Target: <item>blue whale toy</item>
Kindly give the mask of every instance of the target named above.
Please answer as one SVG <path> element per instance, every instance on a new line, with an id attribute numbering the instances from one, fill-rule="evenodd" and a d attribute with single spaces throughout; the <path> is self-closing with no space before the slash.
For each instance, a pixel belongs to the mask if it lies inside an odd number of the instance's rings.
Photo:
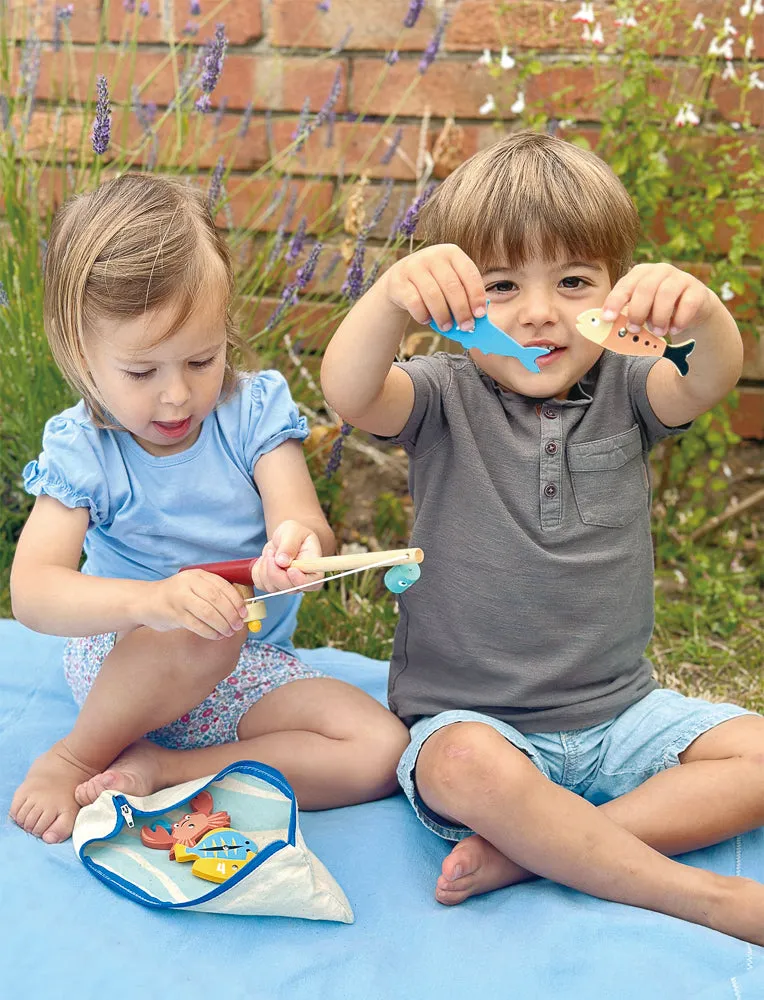
<path id="1" fill-rule="evenodd" d="M 539 347 L 524 347 L 490 321 L 487 315 L 474 320 L 474 331 L 462 331 L 455 325 L 448 331 L 441 330 L 433 319 L 430 323 L 431 328 L 440 335 L 457 342 L 467 349 L 476 348 L 485 353 L 516 358 L 531 373 L 540 373 L 535 359 L 550 353 L 548 349 Z"/>

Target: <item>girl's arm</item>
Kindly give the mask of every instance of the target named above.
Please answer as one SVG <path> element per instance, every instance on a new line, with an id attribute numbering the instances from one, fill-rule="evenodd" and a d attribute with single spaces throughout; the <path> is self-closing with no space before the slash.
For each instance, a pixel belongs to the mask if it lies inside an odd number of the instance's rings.
<path id="1" fill-rule="evenodd" d="M 307 584 L 320 580 L 321 574 L 306 574 L 289 566 L 292 560 L 300 556 L 314 556 L 329 555 L 335 551 L 335 537 L 321 509 L 309 472 L 300 442 L 291 438 L 259 458 L 254 469 L 254 479 L 263 504 L 268 541 L 255 567 L 254 582 L 258 589 L 274 591 Z"/>
<path id="2" fill-rule="evenodd" d="M 231 584 L 212 574 L 197 570 L 180 573 L 161 581 L 136 581 L 89 576 L 81 573 L 78 567 L 89 519 L 87 508 L 68 508 L 52 497 L 40 495 L 19 538 L 11 573 L 11 599 L 14 616 L 29 628 L 43 633 L 73 637 L 130 630 L 143 624 L 160 631 L 185 628 L 205 638 L 220 639 L 243 627 L 246 610 L 242 597 Z"/>
<path id="3" fill-rule="evenodd" d="M 14 617 L 32 630 L 56 635 L 79 636 L 130 629 L 140 624 L 136 616 L 146 588 L 152 586 L 146 582 L 92 577 L 80 573 L 78 567 L 89 519 L 86 507 L 68 508 L 52 497 L 41 495 L 37 499 L 19 539 L 11 571 L 11 600 Z"/>

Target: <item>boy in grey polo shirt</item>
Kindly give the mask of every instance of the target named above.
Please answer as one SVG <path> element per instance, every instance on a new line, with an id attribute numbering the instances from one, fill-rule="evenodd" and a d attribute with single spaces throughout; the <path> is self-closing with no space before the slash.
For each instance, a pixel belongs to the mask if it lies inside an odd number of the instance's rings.
<path id="1" fill-rule="evenodd" d="M 722 877 L 672 861 L 669 856 L 715 843 L 764 823 L 764 719 L 735 706 L 709 703 L 658 688 L 644 654 L 653 623 L 648 451 L 660 438 L 675 433 L 726 395 L 739 377 L 743 353 L 737 326 L 716 295 L 693 277 L 667 264 L 630 265 L 638 233 L 637 215 L 621 183 L 597 157 L 557 138 L 518 132 L 468 160 L 443 183 L 423 212 L 427 247 L 394 264 L 350 311 L 326 352 L 321 379 L 329 403 L 355 426 L 401 443 L 408 453 L 415 512 L 412 542 L 426 551 L 422 579 L 402 597 L 389 683 L 390 706 L 411 728 L 411 743 L 399 766 L 399 779 L 425 826 L 457 844 L 443 863 L 435 897 L 446 905 L 538 874 L 600 897 L 662 911 L 764 945 L 764 886 L 748 880 Z M 467 356 L 438 354 L 393 364 L 407 320 L 470 329 L 490 299 L 490 319 L 522 344 L 551 349 L 532 374 L 517 360 L 471 350 Z M 624 311 L 634 331 L 643 326 L 697 340 L 684 378 L 669 360 L 606 353 L 576 332 L 578 314 L 600 306 L 613 317 Z"/>

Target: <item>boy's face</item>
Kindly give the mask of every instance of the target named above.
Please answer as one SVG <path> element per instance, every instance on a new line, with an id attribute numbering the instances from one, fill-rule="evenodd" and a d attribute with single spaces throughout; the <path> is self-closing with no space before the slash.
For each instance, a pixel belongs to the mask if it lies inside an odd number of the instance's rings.
<path id="1" fill-rule="evenodd" d="M 554 263 L 535 257 L 517 271 L 494 266 L 483 274 L 491 321 L 522 345 L 555 348 L 551 353 L 538 359 L 539 374 L 531 373 L 516 359 L 487 354 L 472 348 L 470 354 L 479 367 L 502 386 L 524 395 L 537 398 L 566 398 L 569 391 L 601 356 L 602 348 L 584 338 L 576 329 L 576 317 L 585 310 L 602 306 L 611 287 L 607 266 L 601 261 L 571 261 L 564 257 Z"/>

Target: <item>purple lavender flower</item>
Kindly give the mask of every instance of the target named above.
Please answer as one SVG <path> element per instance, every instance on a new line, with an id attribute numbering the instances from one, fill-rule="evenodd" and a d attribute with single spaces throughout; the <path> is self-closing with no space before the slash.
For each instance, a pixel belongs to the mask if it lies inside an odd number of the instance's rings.
<path id="1" fill-rule="evenodd" d="M 96 154 L 103 155 L 109 146 L 111 125 L 111 108 L 109 98 L 107 78 L 103 75 L 98 75 L 96 85 L 97 96 L 96 109 L 96 115 L 92 135 L 92 148 Z"/>
<path id="2" fill-rule="evenodd" d="M 204 68 L 200 86 L 203 92 L 194 105 L 200 112 L 205 113 L 210 109 L 210 96 L 218 82 L 222 69 L 228 42 L 225 36 L 225 26 L 221 23 L 217 23 L 215 31 L 215 37 L 205 45 L 204 56 Z"/>
<path id="3" fill-rule="evenodd" d="M 365 294 L 374 284 L 377 278 L 381 264 L 381 258 L 378 258 L 369 272 L 362 289 L 362 294 Z"/>
<path id="4" fill-rule="evenodd" d="M 342 85 L 341 81 L 342 71 L 339 66 L 336 71 L 332 86 L 329 94 L 324 104 L 318 112 L 314 123 L 314 127 L 320 127 L 328 118 L 333 111 L 336 104 L 342 91 Z"/>
<path id="5" fill-rule="evenodd" d="M 415 25 L 421 13 L 424 6 L 424 0 L 411 0 L 408 10 L 403 22 L 404 27 L 411 28 Z"/>
<path id="6" fill-rule="evenodd" d="M 123 7 L 126 13 L 134 13 L 135 9 L 135 0 L 123 0 Z"/>
<path id="7" fill-rule="evenodd" d="M 436 186 L 434 183 L 427 186 L 421 194 L 413 200 L 398 227 L 396 235 L 400 234 L 406 238 L 412 237 L 415 231 L 419 213 L 434 192 Z"/>
<path id="8" fill-rule="evenodd" d="M 391 161 L 401 141 L 403 135 L 403 131 L 402 127 L 398 127 L 389 146 L 380 159 L 381 164 L 388 165 Z"/>
<path id="9" fill-rule="evenodd" d="M 20 67 L 20 97 L 34 98 L 40 73 L 41 43 L 35 32 L 32 32 L 25 41 L 21 56 Z"/>
<path id="10" fill-rule="evenodd" d="M 356 301 L 362 294 L 364 281 L 364 271 L 363 266 L 366 247 L 366 231 L 359 234 L 354 251 L 341 292 L 352 302 Z"/>
<path id="11" fill-rule="evenodd" d="M 190 12 L 191 16 L 195 17 L 199 17 L 201 14 L 201 8 L 199 0 L 190 0 Z"/>
<path id="12" fill-rule="evenodd" d="M 187 36 L 192 37 L 196 36 L 199 30 L 198 25 L 191 21 L 188 21 L 182 29 L 182 33 Z"/>
<path id="13" fill-rule="evenodd" d="M 312 127 L 308 121 L 310 110 L 310 98 L 306 97 L 303 104 L 295 131 L 292 134 L 291 138 L 296 141 L 295 152 L 301 152 L 303 148 L 305 141 L 312 131 Z"/>
<path id="14" fill-rule="evenodd" d="M 144 134 L 150 135 L 152 131 L 152 125 L 157 113 L 157 105 L 153 102 L 149 102 L 145 104 L 141 103 L 138 88 L 134 84 L 131 91 L 132 105 L 132 109 Z"/>
<path id="15" fill-rule="evenodd" d="M 253 112 L 253 103 L 250 101 L 247 105 L 241 120 L 237 134 L 240 139 L 245 138 L 249 129 L 250 124 Z"/>
<path id="16" fill-rule="evenodd" d="M 225 170 L 225 162 L 223 156 L 219 156 L 216 165 L 211 176 L 207 199 L 209 212 L 214 218 L 222 193 L 222 181 Z"/>
<path id="17" fill-rule="evenodd" d="M 304 243 L 306 232 L 306 220 L 304 216 L 300 221 L 297 229 L 294 233 L 288 247 L 285 257 L 285 261 L 290 265 L 295 263 L 301 254 Z"/>
<path id="18" fill-rule="evenodd" d="M 229 100 L 227 96 L 223 96 L 220 101 L 213 120 L 214 127 L 217 131 L 221 125 Z"/>
<path id="19" fill-rule="evenodd" d="M 317 265 L 318 259 L 323 249 L 323 243 L 317 241 L 312 248 L 306 262 L 296 271 L 295 280 L 296 285 L 299 290 L 304 290 L 313 277 Z"/>
<path id="20" fill-rule="evenodd" d="M 5 95 L 0 94 L 0 121 L 2 124 L 2 129 L 7 130 L 9 126 L 11 118 L 9 103 Z"/>
<path id="21" fill-rule="evenodd" d="M 274 264 L 281 252 L 285 239 L 285 234 L 291 223 L 295 208 L 297 196 L 297 191 L 295 188 L 291 193 L 283 218 L 277 229 L 271 251 L 265 266 L 266 274 Z"/>
<path id="22" fill-rule="evenodd" d="M 320 0 L 316 5 L 318 10 L 326 14 L 330 9 L 331 5 L 330 0 Z"/>
<path id="23" fill-rule="evenodd" d="M 445 30 L 449 20 L 449 16 L 447 12 L 442 16 L 438 25 L 427 47 L 419 64 L 419 70 L 420 74 L 424 74 L 427 70 L 434 60 L 439 50 Z"/>
<path id="24" fill-rule="evenodd" d="M 297 300 L 297 286 L 296 282 L 290 282 L 283 290 L 278 305 L 265 324 L 265 333 L 271 332 L 275 327 L 283 315 L 290 306 L 294 305 Z"/>
<path id="25" fill-rule="evenodd" d="M 2 281 L 0 281 L 0 307 L 4 308 L 8 306 L 10 301 L 6 291 L 3 285 Z"/>
<path id="26" fill-rule="evenodd" d="M 148 0 L 142 0 L 139 8 L 139 12 L 142 17 L 148 17 L 150 13 L 150 8 Z"/>
<path id="27" fill-rule="evenodd" d="M 327 119 L 327 123 L 325 143 L 325 148 L 332 148 L 334 145 L 334 131 L 336 118 L 336 114 L 334 110 L 330 111 Z"/>
<path id="28" fill-rule="evenodd" d="M 341 252 L 335 252 L 321 277 L 321 282 L 327 282 L 332 276 L 342 258 Z"/>
<path id="29" fill-rule="evenodd" d="M 53 47 L 55 51 L 59 51 L 61 47 L 62 24 L 69 21 L 72 17 L 74 13 L 74 4 L 69 4 L 63 7 L 56 5 L 54 13 Z"/>
<path id="30" fill-rule="evenodd" d="M 336 46 L 329 50 L 328 55 L 333 56 L 340 54 L 344 49 L 353 31 L 353 27 L 349 25 L 345 32 Z"/>
<path id="31" fill-rule="evenodd" d="M 265 118 L 266 146 L 269 152 L 269 156 L 271 155 L 274 148 L 274 141 L 272 117 L 272 109 L 266 109 Z"/>
<path id="32" fill-rule="evenodd" d="M 366 231 L 367 235 L 371 235 L 378 225 L 389 203 L 391 197 L 393 186 L 393 181 L 391 178 L 386 180 L 383 191 L 378 201 L 370 222 L 366 227 Z"/>
<path id="33" fill-rule="evenodd" d="M 344 450 L 345 440 L 353 430 L 353 426 L 344 421 L 341 426 L 339 435 L 333 443 L 329 458 L 326 465 L 325 474 L 326 479 L 331 479 L 338 470 L 341 464 Z"/>
<path id="34" fill-rule="evenodd" d="M 392 66 L 396 64 L 399 60 L 399 54 L 397 50 L 393 50 L 388 53 L 385 60 L 388 65 Z"/>

